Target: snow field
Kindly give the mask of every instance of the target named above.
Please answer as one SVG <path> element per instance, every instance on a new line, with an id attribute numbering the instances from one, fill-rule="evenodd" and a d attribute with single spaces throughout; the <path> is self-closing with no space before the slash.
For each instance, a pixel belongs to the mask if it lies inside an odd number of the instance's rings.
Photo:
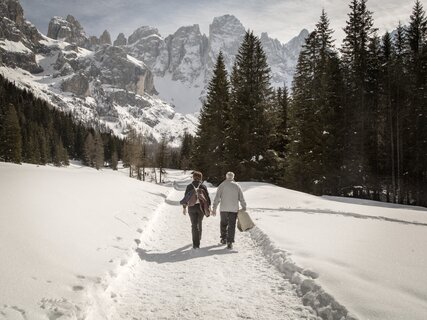
<path id="1" fill-rule="evenodd" d="M 169 169 L 163 186 L 128 178 L 126 170 L 116 172 L 106 169 L 100 171 L 74 164 L 66 168 L 0 163 L 0 319 L 242 319 L 356 319 L 424 320 L 427 313 L 427 258 L 425 254 L 427 243 L 427 209 L 352 199 L 313 196 L 263 183 L 241 182 L 248 205 L 248 210 L 257 226 L 250 232 L 236 234 L 235 250 L 230 251 L 219 245 L 219 217 L 204 218 L 202 248 L 198 250 L 191 249 L 191 233 L 189 217 L 183 215 L 179 203 L 191 174 Z M 210 195 L 214 197 L 215 189 L 210 186 Z"/>
<path id="2" fill-rule="evenodd" d="M 351 315 L 359 319 L 419 320 L 426 319 L 427 311 L 427 256 L 425 252 L 427 244 L 427 209 L 355 199 L 324 197 L 317 197 L 294 191 L 265 184 L 249 183 L 242 183 L 248 202 L 249 209 L 258 227 L 251 235 L 260 241 L 268 259 L 287 275 L 291 282 L 296 284 L 305 304 L 313 307 L 327 320 L 330 313 L 334 319 L 340 319 L 341 312 L 334 313 L 335 300 L 347 308 Z"/>
<path id="3" fill-rule="evenodd" d="M 92 287 L 104 287 L 132 255 L 135 239 L 139 238 L 156 208 L 164 201 L 168 188 L 127 178 L 125 174 L 104 170 L 99 172 L 90 168 L 74 165 L 67 168 L 41 167 L 25 164 L 20 166 L 14 164 L 0 163 L 0 258 L 0 318 L 13 319 L 56 319 L 62 315 L 69 319 L 78 319 L 83 317 L 90 301 L 87 296 Z"/>

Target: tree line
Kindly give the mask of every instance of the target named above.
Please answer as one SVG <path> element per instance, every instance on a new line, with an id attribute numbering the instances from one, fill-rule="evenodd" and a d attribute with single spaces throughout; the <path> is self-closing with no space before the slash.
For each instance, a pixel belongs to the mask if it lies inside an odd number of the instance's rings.
<path id="1" fill-rule="evenodd" d="M 227 74 L 222 54 L 219 54 L 200 116 L 200 122 L 192 149 L 191 160 L 193 167 L 203 170 L 213 183 L 221 181 L 226 171 L 235 170 L 240 180 L 267 181 L 309 193 L 349 196 L 392 202 L 427 206 L 427 19 L 420 1 L 416 1 L 406 27 L 399 23 L 395 31 L 379 36 L 366 0 L 351 0 L 345 29 L 345 37 L 340 49 L 336 48 L 326 12 L 322 11 L 319 21 L 306 39 L 299 57 L 290 94 L 285 86 L 274 91 L 270 84 L 270 70 L 259 38 L 248 30 L 238 51 L 231 73 Z"/>
<path id="2" fill-rule="evenodd" d="M 184 145 L 183 149 L 170 147 L 168 138 L 165 134 L 159 143 L 146 138 L 143 134 L 139 134 L 133 129 L 129 129 L 126 138 L 119 138 L 108 129 L 94 122 L 88 123 L 82 123 L 71 113 L 66 113 L 53 107 L 43 100 L 35 97 L 32 92 L 18 87 L 12 82 L 0 75 L 0 161 L 19 163 L 23 162 L 41 165 L 52 164 L 59 166 L 67 166 L 70 159 L 79 160 L 84 164 L 99 169 L 107 167 L 117 170 L 118 162 L 122 160 L 123 166 L 129 168 L 129 175 L 143 181 L 147 175 L 153 173 L 152 168 L 157 166 L 160 177 L 154 176 L 155 181 L 163 181 L 164 168 L 181 168 L 188 169 L 189 163 L 189 147 L 185 147 L 185 141 L 194 139 L 189 133 L 184 133 Z M 150 168 L 150 172 L 146 172 L 146 168 Z"/>
<path id="3" fill-rule="evenodd" d="M 184 132 L 182 142 L 180 147 L 174 147 L 170 146 L 170 141 L 167 134 L 163 134 L 159 142 L 151 142 L 145 138 L 142 133 L 138 133 L 132 128 L 126 137 L 123 152 L 123 165 L 129 169 L 129 177 L 134 177 L 145 182 L 148 177 L 156 182 L 164 182 L 163 178 L 166 173 L 165 168 L 190 170 L 190 154 L 194 137 L 189 132 Z"/>
<path id="4" fill-rule="evenodd" d="M 20 88 L 0 75 L 0 160 L 10 162 L 21 163 L 23 162 L 42 165 L 50 163 L 58 166 L 69 165 L 69 159 L 81 160 L 86 164 L 98 169 L 107 164 L 113 167 L 117 165 L 113 158 L 120 158 L 123 141 L 104 128 L 97 129 L 91 128 L 76 120 L 71 113 L 65 113 L 51 106 L 45 101 L 35 97 L 32 92 Z"/>

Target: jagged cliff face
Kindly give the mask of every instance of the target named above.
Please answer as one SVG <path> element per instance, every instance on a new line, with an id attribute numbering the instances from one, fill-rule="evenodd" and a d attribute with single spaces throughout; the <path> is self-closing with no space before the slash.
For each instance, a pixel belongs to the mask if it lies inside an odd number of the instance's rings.
<path id="1" fill-rule="evenodd" d="M 34 72 L 39 72 L 43 69 L 37 64 L 34 51 L 41 48 L 39 42 L 42 38 L 35 26 L 28 22 L 24 18 L 24 13 L 22 8 L 18 1 L 14 0 L 1 0 L 0 5 L 0 63 L 7 64 L 15 67 L 23 65 L 27 71 Z"/>
<path id="2" fill-rule="evenodd" d="M 110 128 L 118 135 L 126 135 L 130 128 L 134 128 L 143 133 L 151 140 L 160 140 L 162 133 L 169 133 L 171 143 L 177 145 L 184 131 L 194 132 L 198 120 L 193 116 L 186 117 L 176 113 L 172 106 L 155 97 L 156 91 L 152 72 L 143 62 L 129 55 L 127 48 L 111 45 L 111 37 L 107 30 L 99 38 L 88 37 L 80 23 L 72 15 L 65 18 L 56 17 L 50 20 L 48 38 L 40 34 L 34 26 L 25 20 L 22 8 L 17 0 L 0 0 L 0 72 L 18 85 L 31 90 L 38 96 L 46 100 L 62 110 L 72 112 L 76 118 L 94 126 L 102 126 Z M 124 35 L 118 38 L 120 44 L 127 44 Z"/>
<path id="3" fill-rule="evenodd" d="M 308 31 L 304 29 L 300 33 L 300 34 L 292 39 L 287 44 L 283 44 L 276 39 L 269 38 L 267 33 L 262 33 L 260 39 L 267 56 L 267 61 L 271 68 L 272 77 L 271 81 L 273 86 L 277 87 L 281 86 L 285 83 L 289 88 L 291 85 L 301 47 L 308 35 Z"/>
<path id="4" fill-rule="evenodd" d="M 207 84 L 212 75 L 212 70 L 220 50 L 222 51 L 227 69 L 231 71 L 235 56 L 242 41 L 245 33 L 245 28 L 237 18 L 231 15 L 226 15 L 214 18 L 209 28 L 209 35 L 207 36 L 201 33 L 198 24 L 179 28 L 175 33 L 164 38 L 160 34 L 156 28 L 145 26 L 138 28 L 129 38 L 127 42 L 123 34 L 115 41 L 115 45 L 121 47 L 131 55 L 146 63 L 154 75 L 154 82 L 161 98 L 176 105 L 177 110 L 186 113 L 199 111 L 204 97 Z M 272 71 L 272 86 L 281 87 L 285 84 L 290 87 L 301 47 L 308 33 L 307 29 L 303 31 L 299 35 L 286 44 L 282 44 L 279 40 L 270 38 L 266 33 L 261 33 L 261 41 L 267 55 L 267 59 Z"/>
<path id="5" fill-rule="evenodd" d="M 246 31 L 244 27 L 238 19 L 231 15 L 226 15 L 214 18 L 212 23 L 209 27 L 209 45 L 207 65 L 211 68 L 215 65 L 215 63 L 220 50 L 224 55 L 224 62 L 230 72 L 234 62 L 234 58 L 237 53 Z"/>
<path id="6" fill-rule="evenodd" d="M 134 57 L 142 61 L 155 73 L 162 75 L 167 69 L 169 61 L 169 56 L 166 43 L 156 28 L 144 26 L 137 29 L 130 35 L 127 41 L 127 45 L 122 45 L 127 52 Z M 120 41 L 119 38 L 115 41 Z"/>

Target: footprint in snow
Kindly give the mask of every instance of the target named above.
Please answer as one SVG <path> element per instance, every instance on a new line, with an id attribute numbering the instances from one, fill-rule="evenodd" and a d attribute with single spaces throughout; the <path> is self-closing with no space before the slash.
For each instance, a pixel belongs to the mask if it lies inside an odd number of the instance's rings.
<path id="1" fill-rule="evenodd" d="M 84 287 L 79 285 L 76 285 L 72 287 L 72 290 L 75 291 L 80 291 L 84 290 Z"/>
<path id="2" fill-rule="evenodd" d="M 58 319 L 62 317 L 67 318 L 74 318 L 81 319 L 81 309 L 76 305 L 70 302 L 63 298 L 59 299 L 51 299 L 43 298 L 40 303 L 40 308 L 45 310 L 48 320 L 54 320 Z"/>

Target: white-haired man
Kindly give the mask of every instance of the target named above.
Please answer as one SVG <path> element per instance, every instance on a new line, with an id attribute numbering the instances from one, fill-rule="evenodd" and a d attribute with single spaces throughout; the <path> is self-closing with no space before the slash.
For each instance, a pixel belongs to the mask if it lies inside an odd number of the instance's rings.
<path id="1" fill-rule="evenodd" d="M 216 210 L 220 202 L 220 235 L 222 244 L 227 244 L 227 249 L 232 249 L 234 241 L 235 233 L 236 221 L 239 208 L 239 201 L 243 210 L 246 210 L 246 204 L 241 187 L 234 180 L 234 172 L 227 172 L 226 179 L 218 186 L 213 205 L 213 214 L 216 215 Z"/>

